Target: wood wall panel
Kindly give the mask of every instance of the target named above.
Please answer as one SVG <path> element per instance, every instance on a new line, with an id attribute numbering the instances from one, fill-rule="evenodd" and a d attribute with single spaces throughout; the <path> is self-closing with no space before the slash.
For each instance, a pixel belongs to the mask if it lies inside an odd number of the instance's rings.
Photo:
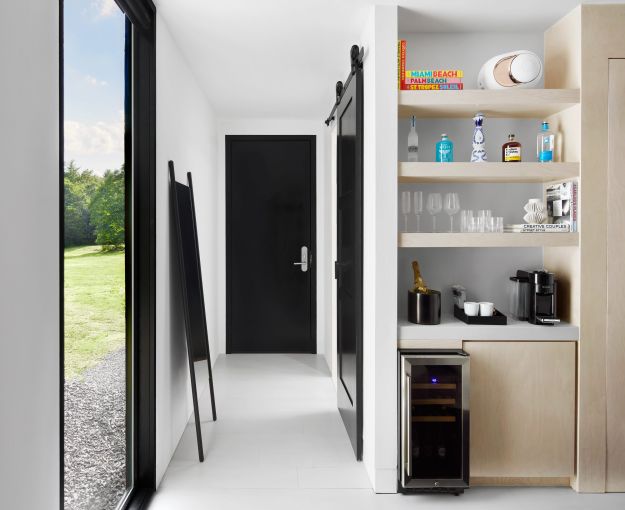
<path id="1" fill-rule="evenodd" d="M 570 282 L 578 277 L 580 341 L 578 345 L 577 422 L 577 458 L 575 488 L 583 492 L 602 492 L 606 491 L 607 467 L 611 462 L 608 444 L 608 415 L 625 405 L 625 401 L 607 403 L 606 392 L 612 373 L 608 372 L 606 360 L 611 354 L 607 351 L 608 295 L 608 282 L 617 277 L 608 271 L 608 67 L 610 58 L 625 57 L 625 5 L 582 5 L 552 27 L 545 33 L 545 83 L 547 87 L 581 87 L 581 109 L 579 122 L 580 186 L 579 200 L 580 220 L 579 275 L 575 275 L 576 265 L 571 263 Z M 550 263 L 557 258 L 554 251 L 545 249 L 545 262 Z M 569 154 L 570 144 L 567 140 L 565 154 Z M 572 283 L 570 294 L 575 298 Z M 576 128 L 568 125 L 564 129 Z"/>
<path id="2" fill-rule="evenodd" d="M 609 66 L 609 88 L 608 103 L 609 107 L 608 138 L 608 283 L 607 334 L 606 352 L 607 368 L 606 400 L 607 406 L 607 456 L 606 491 L 625 491 L 625 397 L 623 393 L 625 389 L 625 258 L 625 151 L 625 59 L 611 59 Z"/>

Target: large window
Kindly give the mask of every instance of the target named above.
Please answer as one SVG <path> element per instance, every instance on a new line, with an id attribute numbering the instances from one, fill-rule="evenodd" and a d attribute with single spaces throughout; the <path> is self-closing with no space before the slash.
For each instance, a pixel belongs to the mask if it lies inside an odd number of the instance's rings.
<path id="1" fill-rule="evenodd" d="M 63 204 L 63 368 L 63 446 L 62 509 L 69 510 L 126 508 L 132 501 L 140 502 L 154 487 L 154 191 L 154 8 L 149 0 L 64 0 L 62 14 L 62 99 L 63 157 L 62 182 Z"/>

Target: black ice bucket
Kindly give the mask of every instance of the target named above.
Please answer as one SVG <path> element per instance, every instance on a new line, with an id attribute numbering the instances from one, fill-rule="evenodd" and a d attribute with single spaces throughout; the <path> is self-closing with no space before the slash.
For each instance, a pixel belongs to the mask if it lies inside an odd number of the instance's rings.
<path id="1" fill-rule="evenodd" d="M 427 325 L 435 325 L 440 324 L 441 318 L 441 291 L 431 290 L 429 294 L 417 293 L 410 291 L 408 293 L 408 320 L 413 323 Z"/>

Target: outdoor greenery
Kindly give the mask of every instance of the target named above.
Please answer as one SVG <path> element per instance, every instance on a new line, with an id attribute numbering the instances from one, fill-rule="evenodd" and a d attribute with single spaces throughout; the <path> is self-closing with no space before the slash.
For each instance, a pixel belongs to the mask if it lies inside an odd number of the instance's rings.
<path id="1" fill-rule="evenodd" d="M 125 215 L 124 192 L 124 171 L 123 167 L 119 170 L 107 170 L 103 176 L 96 175 L 91 170 L 81 170 L 72 160 L 66 167 L 64 175 L 65 215 L 65 247 L 98 244 L 105 247 L 120 249 L 124 245 L 124 225 Z"/>
<path id="2" fill-rule="evenodd" d="M 67 379 L 78 376 L 88 367 L 94 365 L 105 355 L 124 346 L 125 340 L 125 290 L 124 251 L 102 251 L 100 246 L 65 248 L 65 374 Z"/>
<path id="3" fill-rule="evenodd" d="M 67 379 L 79 376 L 88 367 L 94 365 L 105 355 L 124 346 L 125 338 L 125 290 L 124 231 L 125 209 L 124 169 L 107 170 L 102 177 L 89 170 L 81 170 L 72 160 L 66 167 L 64 175 L 65 209 L 65 305 L 65 372 Z"/>
<path id="4" fill-rule="evenodd" d="M 96 234 L 95 243 L 99 245 L 121 247 L 124 243 L 124 226 L 125 214 L 124 191 L 124 173 L 122 169 L 117 171 L 107 171 L 104 176 L 101 184 L 93 196 L 90 202 L 90 222 L 93 226 Z"/>

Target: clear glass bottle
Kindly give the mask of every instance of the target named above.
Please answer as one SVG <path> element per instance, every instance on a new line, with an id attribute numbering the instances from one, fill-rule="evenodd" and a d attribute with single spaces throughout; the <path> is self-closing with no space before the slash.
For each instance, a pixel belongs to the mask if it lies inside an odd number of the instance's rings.
<path id="1" fill-rule="evenodd" d="M 520 142 L 516 141 L 514 134 L 508 134 L 508 141 L 502 145 L 502 162 L 521 162 L 521 146 Z"/>
<path id="2" fill-rule="evenodd" d="M 416 131 L 416 120 L 415 116 L 412 116 L 411 121 L 411 127 L 410 131 L 408 135 L 407 143 L 408 149 L 408 162 L 418 162 L 418 135 Z"/>
<path id="3" fill-rule="evenodd" d="M 443 133 L 440 141 L 436 143 L 436 162 L 453 162 L 453 142 L 448 138 L 447 134 Z"/>
<path id="4" fill-rule="evenodd" d="M 538 134 L 537 139 L 537 157 L 539 162 L 553 162 L 554 158 L 555 142 L 554 134 L 550 131 L 548 122 L 544 121 L 542 123 L 541 130 Z"/>

